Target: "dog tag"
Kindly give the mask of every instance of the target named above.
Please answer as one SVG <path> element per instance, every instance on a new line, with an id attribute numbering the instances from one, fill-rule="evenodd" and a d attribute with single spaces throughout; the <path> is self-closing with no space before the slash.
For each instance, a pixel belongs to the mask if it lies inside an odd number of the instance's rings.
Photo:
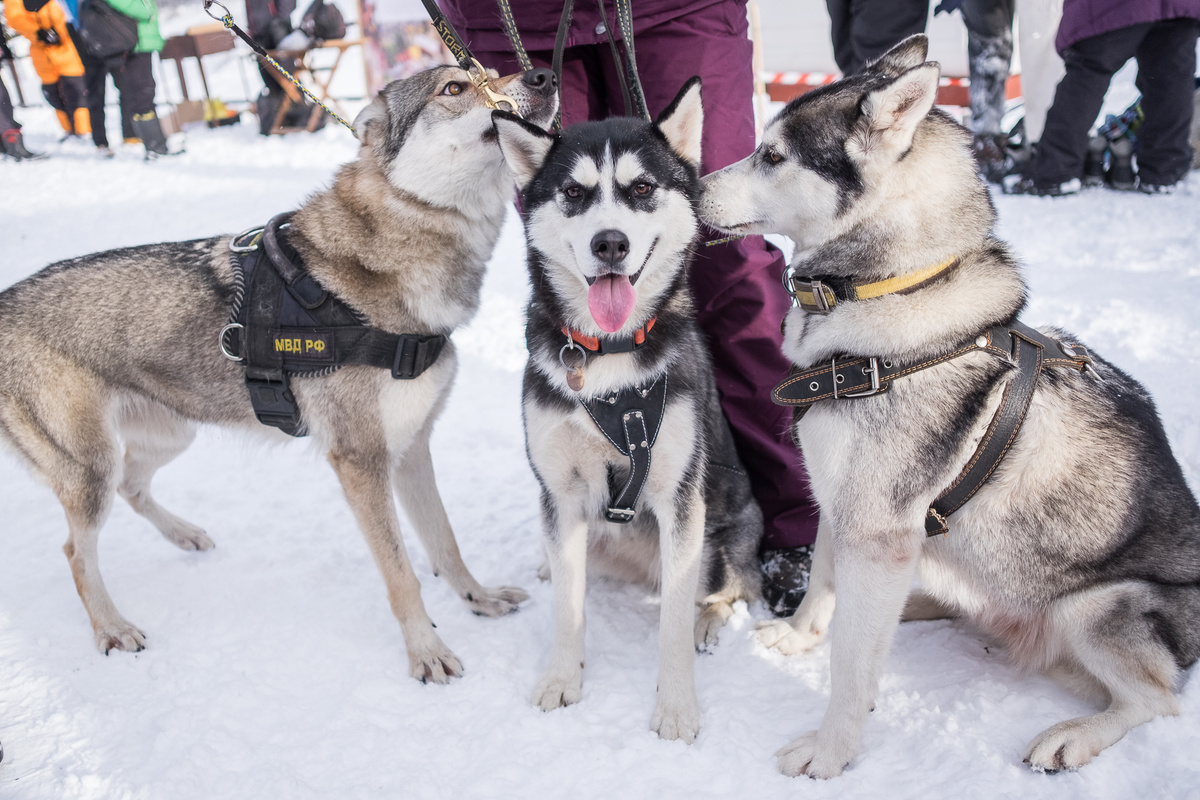
<path id="1" fill-rule="evenodd" d="M 568 369 L 566 377 L 568 386 L 575 392 L 580 392 L 584 385 L 584 377 L 581 369 L 577 367 Z"/>

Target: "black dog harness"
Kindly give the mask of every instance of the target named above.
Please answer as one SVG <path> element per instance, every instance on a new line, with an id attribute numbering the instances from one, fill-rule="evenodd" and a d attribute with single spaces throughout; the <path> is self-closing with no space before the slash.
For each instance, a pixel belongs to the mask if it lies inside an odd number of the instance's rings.
<path id="1" fill-rule="evenodd" d="M 1039 375 L 1044 367 L 1068 368 L 1083 371 L 1090 370 L 1092 363 L 1086 349 L 1078 345 L 1065 345 L 1014 319 L 1009 325 L 992 327 L 974 339 L 943 355 L 917 362 L 907 363 L 882 357 L 863 357 L 840 360 L 834 357 L 828 365 L 806 370 L 793 369 L 789 376 L 772 391 L 772 399 L 776 404 L 796 407 L 797 419 L 816 402 L 870 397 L 887 391 L 892 381 L 978 350 L 989 352 L 1009 360 L 1017 366 L 1017 374 L 1004 390 L 999 407 L 971 459 L 952 483 L 933 502 L 927 511 L 924 525 L 928 537 L 948 532 L 947 518 L 974 496 L 994 472 L 1015 440 L 1029 406 Z"/>
<path id="2" fill-rule="evenodd" d="M 632 521 L 635 515 L 634 508 L 649 472 L 652 448 L 656 441 L 665 410 L 667 377 L 665 372 L 649 385 L 628 387 L 607 396 L 580 402 L 599 430 L 619 452 L 630 459 L 630 477 L 620 486 L 610 469 L 609 475 L 610 501 L 604 512 L 607 521 L 624 524 Z M 562 331 L 568 339 L 558 355 L 568 373 L 568 384 L 577 391 L 576 384 L 571 383 L 571 373 L 582 374 L 579 368 L 567 368 L 564 354 L 571 350 L 579 350 L 585 366 L 589 352 L 597 356 L 606 354 L 635 352 L 644 346 L 647 334 L 654 326 L 657 318 L 653 318 L 628 337 L 590 337 L 563 326 Z M 581 378 L 578 387 L 583 387 Z"/>
<path id="3" fill-rule="evenodd" d="M 285 233 L 292 213 L 276 216 L 263 229 L 253 229 L 233 238 L 230 244 L 235 293 L 229 324 L 222 329 L 219 339 L 221 351 L 229 359 L 242 363 L 252 406 L 259 421 L 297 437 L 309 433 L 289 385 L 289 375 L 325 376 L 350 363 L 388 369 L 396 380 L 415 379 L 436 362 L 448 338 L 438 334 L 395 334 L 370 327 L 358 312 L 325 290 L 307 273 L 295 249 L 287 243 Z"/>
<path id="4" fill-rule="evenodd" d="M 606 520 L 616 523 L 629 523 L 635 516 L 634 507 L 643 487 L 650 468 L 652 448 L 656 441 L 665 410 L 667 375 L 663 374 L 648 387 L 629 387 L 609 396 L 582 402 L 583 407 L 599 429 L 618 451 L 630 459 L 630 473 L 625 485 L 618 487 L 610 472 L 610 502 L 605 511 Z"/>

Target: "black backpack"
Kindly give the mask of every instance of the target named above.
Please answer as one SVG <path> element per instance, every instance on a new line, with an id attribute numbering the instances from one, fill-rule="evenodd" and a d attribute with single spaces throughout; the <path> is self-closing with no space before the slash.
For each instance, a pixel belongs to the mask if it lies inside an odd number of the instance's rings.
<path id="1" fill-rule="evenodd" d="M 299 27 L 306 34 L 314 39 L 323 41 L 340 39 L 344 37 L 347 29 L 343 16 L 337 7 L 322 0 L 315 0 L 305 12 Z"/>
<path id="2" fill-rule="evenodd" d="M 103 60 L 128 53 L 134 49 L 138 43 L 137 20 L 117 11 L 104 0 L 85 0 L 80 4 L 78 17 L 81 36 L 87 53 L 96 59 Z"/>

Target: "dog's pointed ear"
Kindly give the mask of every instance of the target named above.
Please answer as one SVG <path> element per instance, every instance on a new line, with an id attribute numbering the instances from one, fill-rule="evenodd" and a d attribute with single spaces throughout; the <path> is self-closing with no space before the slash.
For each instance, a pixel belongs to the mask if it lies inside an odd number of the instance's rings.
<path id="1" fill-rule="evenodd" d="M 492 112 L 492 118 L 502 153 L 520 188 L 526 188 L 540 169 L 556 139 L 553 135 L 509 112 L 496 110 Z"/>
<path id="2" fill-rule="evenodd" d="M 871 72 L 896 77 L 915 67 L 922 65 L 926 62 L 928 54 L 928 37 L 924 34 L 915 34 L 903 40 L 863 68 L 862 73 Z"/>
<path id="3" fill-rule="evenodd" d="M 940 67 L 937 62 L 928 62 L 907 71 L 885 87 L 869 93 L 861 100 L 862 117 L 847 144 L 847 152 L 863 159 L 874 158 L 882 155 L 897 158 L 910 148 L 918 125 L 928 115 L 936 99 L 940 75 Z"/>
<path id="4" fill-rule="evenodd" d="M 701 152 L 703 121 L 704 116 L 701 93 L 701 79 L 697 76 L 688 80 L 668 107 L 659 116 L 654 125 L 662 132 L 673 151 L 699 169 L 701 161 Z"/>
<path id="5" fill-rule="evenodd" d="M 381 92 L 354 118 L 353 127 L 356 136 L 363 146 L 371 146 L 385 136 L 388 123 L 388 118 L 386 102 Z"/>

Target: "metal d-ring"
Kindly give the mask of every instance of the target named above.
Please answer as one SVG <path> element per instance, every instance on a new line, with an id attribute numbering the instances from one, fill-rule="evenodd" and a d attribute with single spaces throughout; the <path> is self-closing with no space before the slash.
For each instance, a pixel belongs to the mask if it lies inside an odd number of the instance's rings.
<path id="1" fill-rule="evenodd" d="M 252 237 L 250 245 L 236 245 L 237 242 L 252 234 L 261 234 L 265 229 L 261 226 L 257 226 L 246 230 L 231 239 L 229 247 L 232 253 L 246 253 L 255 251 L 258 247 L 258 237 Z"/>
<path id="2" fill-rule="evenodd" d="M 230 323 L 222 328 L 218 336 L 218 343 L 222 354 L 231 361 L 240 362 L 244 361 L 243 357 L 231 353 L 226 349 L 225 342 L 225 337 L 226 333 L 234 329 L 244 329 L 244 325 L 237 323 Z"/>
<path id="3" fill-rule="evenodd" d="M 571 336 L 568 336 L 568 340 L 567 344 L 560 348 L 559 357 L 560 363 L 564 369 L 568 371 L 575 368 L 568 366 L 565 362 L 564 355 L 566 351 L 573 349 L 579 350 L 582 357 L 582 363 L 578 369 L 586 368 L 587 352 L 582 346 L 575 342 Z"/>

